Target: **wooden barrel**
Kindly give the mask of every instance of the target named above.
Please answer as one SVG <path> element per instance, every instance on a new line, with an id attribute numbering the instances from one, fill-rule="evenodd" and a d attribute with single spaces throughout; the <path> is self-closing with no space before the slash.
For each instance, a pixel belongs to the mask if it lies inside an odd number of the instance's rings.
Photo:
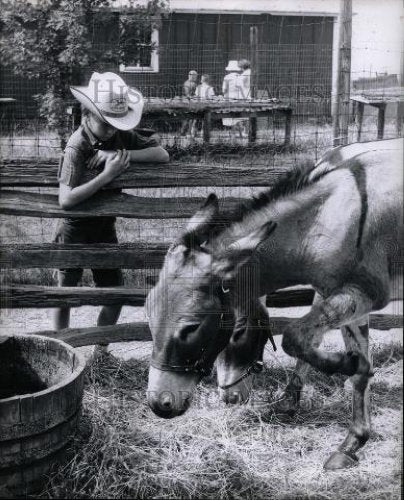
<path id="1" fill-rule="evenodd" d="M 42 488 L 53 465 L 63 456 L 65 447 L 71 439 L 76 429 L 82 402 L 85 361 L 71 346 L 59 340 L 35 335 L 17 335 L 13 336 L 0 336 L 0 498 L 24 496 L 37 492 Z"/>

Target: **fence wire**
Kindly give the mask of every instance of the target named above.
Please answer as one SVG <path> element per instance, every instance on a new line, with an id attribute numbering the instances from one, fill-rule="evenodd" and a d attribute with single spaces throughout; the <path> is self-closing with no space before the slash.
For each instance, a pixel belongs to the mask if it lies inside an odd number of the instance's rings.
<path id="1" fill-rule="evenodd" d="M 257 136 L 254 144 L 233 129 L 224 125 L 220 117 L 212 121 L 210 142 L 205 144 L 202 121 L 195 119 L 193 133 L 184 133 L 184 118 L 179 116 L 154 117 L 145 114 L 139 126 L 156 130 L 172 159 L 187 162 L 213 163 L 224 166 L 238 164 L 246 168 L 250 165 L 290 168 L 307 160 L 316 161 L 333 143 L 332 129 L 333 71 L 335 61 L 334 18 L 326 16 L 282 16 L 235 14 L 180 14 L 172 13 L 162 21 L 158 34 L 158 47 L 153 53 L 152 34 L 133 57 L 130 68 L 122 68 L 119 59 L 85 68 L 82 82 L 87 81 L 93 70 L 118 72 L 127 83 L 140 89 L 147 100 L 156 97 L 169 101 L 182 96 L 184 83 L 190 70 L 198 71 L 198 84 L 202 74 L 208 74 L 216 96 L 221 95 L 226 66 L 230 60 L 248 59 L 257 65 L 253 67 L 255 98 L 273 99 L 292 108 L 293 115 L 290 143 L 284 146 L 285 126 L 283 117 L 273 113 L 257 119 Z M 56 132 L 48 127 L 43 117 L 39 116 L 35 95 L 44 91 L 48 82 L 38 79 L 28 79 L 16 76 L 10 68 L 2 67 L 0 77 L 1 110 L 0 137 L 1 159 L 6 160 L 26 157 L 57 158 L 61 155 L 60 140 Z M 386 104 L 384 138 L 402 136 L 402 109 L 403 91 L 400 87 L 400 75 L 376 73 L 370 66 L 352 72 L 351 95 L 377 94 Z M 53 219 L 30 219 L 6 217 L 0 237 L 3 242 L 51 242 L 55 224 Z M 137 221 L 119 220 L 120 241 L 134 241 L 140 239 L 169 240 L 176 235 L 183 225 L 182 221 Z M 94 21 L 91 28 L 93 51 L 101 55 L 107 50 L 113 53 L 119 42 L 119 13 L 114 12 L 107 21 Z M 203 196 L 214 190 L 221 196 L 246 196 L 257 192 L 257 188 L 206 188 L 151 189 L 131 190 L 133 194 L 156 197 L 171 196 Z M 377 139 L 378 109 L 365 105 L 361 134 L 361 141 Z M 358 110 L 352 100 L 349 111 L 348 143 L 358 141 Z M 352 47 L 352 53 L 374 52 L 380 58 L 381 49 L 369 39 L 368 46 Z M 23 271 L 12 271 L 17 281 L 27 281 L 27 273 Z M 250 39 L 252 25 L 258 28 L 257 43 L 253 46 Z M 399 58 L 403 52 L 393 46 L 385 50 Z M 51 282 L 51 276 L 44 277 L 45 271 L 41 271 L 40 283 Z M 77 124 L 72 121 L 71 133 Z"/>

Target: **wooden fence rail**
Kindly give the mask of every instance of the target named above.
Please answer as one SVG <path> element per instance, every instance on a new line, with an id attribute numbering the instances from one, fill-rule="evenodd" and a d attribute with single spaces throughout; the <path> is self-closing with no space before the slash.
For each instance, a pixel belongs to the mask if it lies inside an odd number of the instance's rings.
<path id="1" fill-rule="evenodd" d="M 203 202 L 204 198 L 190 197 L 142 197 L 124 193 L 110 193 L 109 189 L 121 188 L 199 186 L 272 186 L 283 173 L 283 169 L 260 166 L 249 166 L 247 170 L 240 167 L 218 167 L 210 165 L 174 163 L 159 165 L 137 164 L 91 199 L 68 211 L 61 209 L 56 194 L 43 193 L 21 190 L 22 187 L 57 187 L 57 163 L 53 160 L 31 159 L 4 161 L 0 167 L 0 184 L 2 188 L 0 202 L 0 213 L 8 215 L 52 218 L 108 216 L 147 219 L 187 218 L 193 215 Z M 39 244 L 4 244 L 0 246 L 0 265 L 1 269 L 34 268 L 59 268 L 64 267 L 146 269 L 146 275 L 155 276 L 156 270 L 161 267 L 168 245 L 167 243 L 138 241 L 133 243 L 81 245 L 45 243 Z M 27 285 L 2 286 L 1 308 L 45 308 L 65 306 L 100 305 L 119 304 L 142 307 L 149 288 L 121 288 L 51 287 Z M 57 334 L 53 332 L 39 332 L 46 335 L 62 338 L 75 346 L 111 341 L 150 340 L 150 333 L 145 322 L 99 328 L 69 329 Z M 267 306 L 279 308 L 311 305 L 315 291 L 309 288 L 294 288 L 270 294 L 267 298 Z M 373 314 L 370 319 L 372 328 L 385 329 L 402 327 L 402 316 Z M 242 198 L 229 198 L 219 200 L 222 212 L 237 209 Z M 275 326 L 283 327 L 290 319 L 276 316 L 273 320 Z"/>
<path id="2" fill-rule="evenodd" d="M 187 164 L 174 162 L 167 164 L 154 164 L 140 163 L 134 164 L 120 176 L 105 187 L 105 189 L 128 188 L 174 187 L 235 186 L 272 186 L 281 176 L 284 172 L 284 168 L 266 165 L 249 165 L 248 168 L 237 166 L 217 166 L 203 163 Z M 39 164 L 37 159 L 29 159 L 27 160 L 4 160 L 0 168 L 0 186 L 5 187 L 11 186 L 38 187 L 58 187 L 57 177 L 58 165 L 56 160 L 41 160 Z M 96 174 L 89 173 L 85 179 L 89 179 Z"/>
<path id="3" fill-rule="evenodd" d="M 117 194 L 105 193 L 100 193 L 70 210 L 63 210 L 59 205 L 57 196 L 52 194 L 38 193 L 15 190 L 1 190 L 0 213 L 10 215 L 49 218 L 84 217 L 101 217 L 106 216 L 130 218 L 149 219 L 183 218 L 190 217 L 196 212 L 204 201 L 204 198 L 172 197 L 160 197 L 157 204 L 155 198 L 134 196 L 124 193 Z M 225 211 L 234 210 L 239 206 L 241 198 L 225 198 L 220 201 L 221 210 Z"/>
<path id="4" fill-rule="evenodd" d="M 144 322 L 138 322 L 136 323 L 128 323 L 111 326 L 67 329 L 57 332 L 52 330 L 37 332 L 32 332 L 34 333 L 50 337 L 55 337 L 68 343 L 74 347 L 79 347 L 87 345 L 101 344 L 108 342 L 150 341 L 152 339 L 148 324 Z M 403 324 L 402 317 L 390 315 L 376 314 L 370 315 L 370 328 L 381 330 L 388 330 L 392 328 L 402 328 Z M 283 329 L 293 319 L 286 317 L 271 317 L 270 322 L 273 336 L 281 334 Z"/>
<path id="5" fill-rule="evenodd" d="M 162 264 L 169 245 L 165 243 L 151 242 L 137 242 L 135 243 L 105 244 L 64 244 L 54 243 L 32 244 L 8 244 L 0 245 L 0 267 L 4 269 L 23 268 L 80 268 L 87 267 L 93 269 L 97 268 L 101 269 L 118 268 L 129 269 L 152 268 L 159 268 Z"/>
<path id="6" fill-rule="evenodd" d="M 145 298 L 149 289 L 145 288 L 103 288 L 81 287 L 51 287 L 32 285 L 4 285 L 2 288 L 3 302 L 2 306 L 9 308 L 42 308 L 68 306 L 75 307 L 86 305 L 127 305 L 137 307 L 143 306 Z M 299 289 L 279 291 L 267 296 L 267 307 L 283 307 L 306 306 L 311 304 L 314 296 L 314 291 L 308 287 Z"/>

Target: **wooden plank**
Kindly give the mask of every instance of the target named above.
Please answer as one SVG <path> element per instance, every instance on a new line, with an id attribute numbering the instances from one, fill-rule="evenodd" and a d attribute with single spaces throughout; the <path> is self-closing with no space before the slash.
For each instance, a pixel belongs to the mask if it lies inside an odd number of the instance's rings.
<path id="1" fill-rule="evenodd" d="M 22 308 L 26 307 L 35 308 L 48 308 L 65 306 L 72 307 L 76 307 L 84 305 L 119 305 L 142 306 L 149 289 L 137 288 L 102 288 L 80 287 L 50 287 L 31 285 L 4 285 L 2 288 L 2 293 L 7 299 L 5 306 L 9 308 Z M 311 289 L 306 288 L 304 289 L 299 289 L 280 291 L 267 296 L 267 303 L 268 307 L 289 307 L 311 305 L 313 298 L 315 292 Z"/>
<path id="2" fill-rule="evenodd" d="M 378 107 L 378 111 L 377 132 L 377 139 L 379 140 L 383 139 L 384 134 L 385 118 L 386 104 L 381 104 L 376 107 Z"/>
<path id="3" fill-rule="evenodd" d="M 135 243 L 105 244 L 60 244 L 56 243 L 34 244 L 12 244 L 0 245 L 0 268 L 6 269 L 27 268 L 97 268 L 101 269 L 116 268 L 135 269 L 156 267 L 161 267 L 168 248 L 168 243 L 146 242 L 137 242 Z"/>
<path id="4" fill-rule="evenodd" d="M 364 103 L 360 102 L 358 102 L 357 109 L 357 142 L 360 142 L 362 131 L 363 122 L 364 108 Z"/>
<path id="5" fill-rule="evenodd" d="M 70 210 L 64 210 L 59 206 L 57 196 L 52 194 L 35 193 L 16 190 L 2 190 L 0 204 L 0 214 L 50 218 L 87 217 L 97 217 L 106 216 L 147 219 L 184 218 L 190 217 L 198 210 L 205 200 L 204 198 L 189 198 L 185 197 L 171 198 L 160 197 L 158 204 L 153 197 L 136 197 L 125 193 L 115 194 L 106 192 L 96 194 L 90 199 Z M 221 211 L 236 210 L 240 205 L 240 198 L 225 198 L 220 201 Z"/>
<path id="6" fill-rule="evenodd" d="M 290 105 L 281 102 L 275 99 L 256 99 L 245 101 L 237 99 L 227 99 L 223 98 L 209 99 L 190 98 L 186 97 L 170 99 L 154 98 L 149 98 L 145 101 L 145 105 L 143 111 L 143 115 L 164 116 L 182 116 L 186 114 L 200 114 L 207 110 L 213 112 L 230 113 L 237 110 L 243 111 L 258 110 L 268 111 L 277 110 L 286 110 L 290 109 Z"/>
<path id="7" fill-rule="evenodd" d="M 138 323 L 131 323 L 100 327 L 80 328 L 73 328 L 56 331 L 51 330 L 39 332 L 35 332 L 36 335 L 40 335 L 48 337 L 56 338 L 65 342 L 75 347 L 105 343 L 135 341 L 151 341 L 152 339 L 148 324 L 143 321 Z"/>
<path id="8" fill-rule="evenodd" d="M 249 119 L 248 139 L 249 144 L 253 144 L 256 142 L 258 125 L 257 118 L 253 117 Z"/>
<path id="9" fill-rule="evenodd" d="M 400 137 L 401 136 L 403 119 L 404 117 L 404 102 L 399 102 L 397 105 L 396 125 L 396 132 L 398 137 Z"/>
<path id="10" fill-rule="evenodd" d="M 145 293 L 145 289 L 123 288 L 102 288 L 80 287 L 47 287 L 31 285 L 21 285 L 19 286 L 2 286 L 2 294 L 7 297 L 7 302 L 6 307 L 13 308 L 23 308 L 27 307 L 32 308 L 77 307 L 84 305 L 120 305 L 144 306 Z"/>
<path id="11" fill-rule="evenodd" d="M 208 144 L 210 142 L 211 132 L 211 127 L 212 121 L 211 116 L 212 116 L 210 111 L 205 111 L 204 115 L 203 116 L 203 140 L 204 144 Z"/>
<path id="12" fill-rule="evenodd" d="M 372 105 L 376 104 L 404 102 L 404 91 L 402 87 L 397 86 L 395 87 L 383 87 L 371 89 L 358 89 L 354 92 L 359 92 L 351 96 L 351 100 L 364 103 Z"/>
<path id="13" fill-rule="evenodd" d="M 249 97 L 253 99 L 257 96 L 258 82 L 259 66 L 258 47 L 258 43 L 259 35 L 258 26 L 250 26 L 250 32 L 249 34 L 250 38 L 249 42 L 250 42 L 251 71 L 250 82 L 250 96 L 244 96 L 245 98 Z M 250 117 L 249 121 L 248 140 L 249 144 L 255 143 L 257 135 L 257 118 L 256 116 Z"/>
<path id="14" fill-rule="evenodd" d="M 34 333 L 40 335 L 57 338 L 66 342 L 74 347 L 106 343 L 140 341 L 151 341 L 152 339 L 148 324 L 143 321 L 138 323 L 130 323 L 111 326 L 69 329 L 62 330 L 58 332 L 50 330 Z M 392 328 L 402 328 L 403 322 L 402 316 L 375 314 L 370 315 L 370 328 L 380 330 L 388 330 Z M 280 335 L 288 323 L 297 318 L 279 317 L 272 317 L 271 321 L 272 335 Z"/>
<path id="15" fill-rule="evenodd" d="M 203 163 L 187 164 L 170 162 L 166 164 L 135 164 L 103 189 L 162 187 L 178 187 L 187 186 L 191 187 L 206 186 L 272 186 L 285 172 L 284 167 L 275 167 L 271 165 L 249 165 L 248 168 L 233 166 L 217 166 Z M 0 186 L 4 187 L 11 186 L 21 186 L 32 187 L 36 186 L 53 187 L 58 187 L 57 173 L 58 167 L 56 160 L 48 161 L 37 158 L 33 158 L 26 160 L 4 160 L 0 167 Z M 84 180 L 89 180 L 97 174 L 89 172 L 89 173 Z"/>
<path id="16" fill-rule="evenodd" d="M 103 288 L 81 287 L 49 287 L 33 285 L 2 285 L 2 296 L 8 298 L 0 306 L 2 308 L 21 308 L 25 307 L 42 308 L 66 306 L 75 307 L 86 305 L 120 305 L 143 306 L 145 298 L 150 288 Z M 267 306 L 279 308 L 311 305 L 314 295 L 314 290 L 310 288 L 296 288 L 281 290 L 267 295 Z M 400 291 L 393 297 L 392 300 L 402 300 Z"/>
<path id="17" fill-rule="evenodd" d="M 292 110 L 290 110 L 290 112 L 285 113 L 285 130 L 284 145 L 289 147 L 291 139 L 292 121 Z"/>
<path id="18" fill-rule="evenodd" d="M 280 115 L 289 114 L 293 111 L 290 107 L 289 109 L 280 109 L 261 111 L 257 110 L 243 111 L 232 111 L 231 113 L 217 112 L 212 112 L 212 119 L 229 118 L 227 117 L 238 118 L 253 118 L 274 116 L 276 114 L 282 114 Z"/>

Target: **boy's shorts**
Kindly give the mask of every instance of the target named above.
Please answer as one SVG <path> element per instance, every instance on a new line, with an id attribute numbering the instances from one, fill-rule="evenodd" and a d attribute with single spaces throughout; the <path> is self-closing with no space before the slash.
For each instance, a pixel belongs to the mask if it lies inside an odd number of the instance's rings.
<path id="1" fill-rule="evenodd" d="M 62 221 L 57 230 L 54 241 L 58 243 L 75 244 L 118 243 L 115 227 L 115 218 L 94 218 L 81 220 L 76 219 L 72 222 L 68 219 Z M 123 285 L 123 277 L 121 269 L 91 269 L 94 282 L 97 287 L 114 287 Z M 83 268 L 67 268 L 58 270 L 59 286 L 76 286 L 79 282 L 83 273 Z"/>

